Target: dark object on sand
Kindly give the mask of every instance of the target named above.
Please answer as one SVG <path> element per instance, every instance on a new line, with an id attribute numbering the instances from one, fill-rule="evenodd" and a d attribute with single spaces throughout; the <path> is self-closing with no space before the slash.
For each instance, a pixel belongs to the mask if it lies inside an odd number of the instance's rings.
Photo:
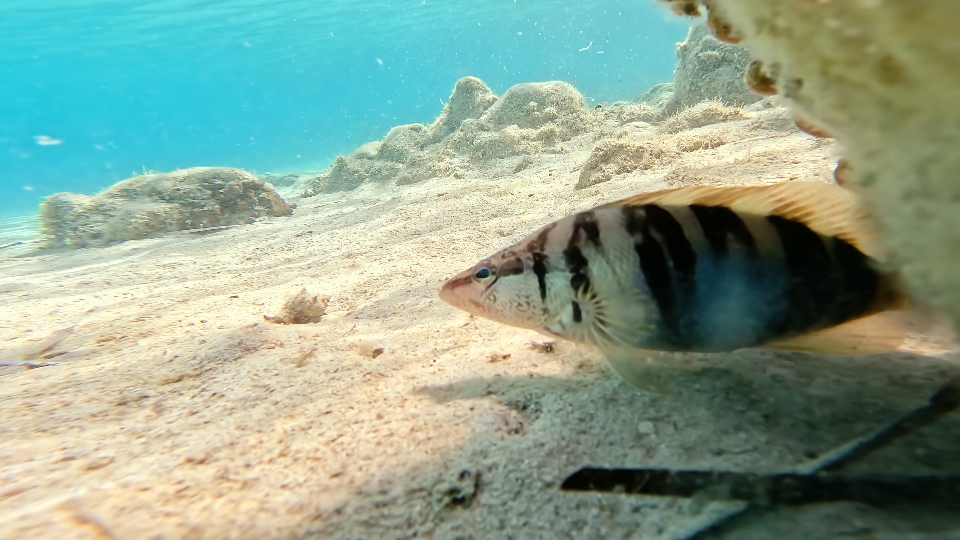
<path id="1" fill-rule="evenodd" d="M 561 485 L 561 491 L 587 491 L 682 497 L 700 497 L 715 500 L 736 500 L 750 503 L 722 517 L 716 521 L 685 536 L 685 540 L 692 540 L 735 528 L 743 519 L 761 509 L 773 505 L 793 505 L 843 501 L 853 501 L 879 506 L 904 503 L 917 504 L 950 502 L 960 504 L 960 475 L 885 475 L 843 474 L 835 472 L 900 439 L 930 424 L 960 408 L 960 377 L 955 377 L 942 386 L 927 402 L 891 424 L 866 437 L 848 443 L 795 473 L 764 475 L 730 472 L 657 469 L 622 469 L 584 468 L 567 477 Z"/>

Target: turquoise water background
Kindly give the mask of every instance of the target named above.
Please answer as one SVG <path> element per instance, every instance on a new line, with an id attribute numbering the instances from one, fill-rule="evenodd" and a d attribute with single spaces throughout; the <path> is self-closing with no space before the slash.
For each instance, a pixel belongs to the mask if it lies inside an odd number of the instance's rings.
<path id="1" fill-rule="evenodd" d="M 6 198 L 0 214 L 33 214 L 42 198 L 60 190 L 91 194 L 143 170 L 163 171 L 200 165 L 241 167 L 255 172 L 313 170 L 327 166 L 338 153 L 349 153 L 365 142 L 382 138 L 393 125 L 416 122 L 429 123 L 439 114 L 457 79 L 468 74 L 482 78 L 498 95 L 516 83 L 550 80 L 570 81 L 592 102 L 632 99 L 654 84 L 672 79 L 675 43 L 684 39 L 689 23 L 673 16 L 653 0 L 600 1 L 596 0 L 383 0 L 4 0 L 0 5 L 0 176 Z"/>

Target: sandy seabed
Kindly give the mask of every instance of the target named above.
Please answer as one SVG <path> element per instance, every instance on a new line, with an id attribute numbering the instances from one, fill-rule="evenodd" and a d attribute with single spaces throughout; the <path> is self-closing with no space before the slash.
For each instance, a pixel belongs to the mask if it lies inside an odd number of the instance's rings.
<path id="1" fill-rule="evenodd" d="M 595 130 L 566 141 L 563 153 L 534 155 L 524 167 L 492 167 L 404 186 L 365 184 L 352 191 L 298 198 L 293 217 L 264 219 L 252 225 L 58 253 L 44 252 L 0 259 L 0 335 L 5 351 L 27 346 L 60 329 L 76 325 L 73 333 L 56 347 L 56 365 L 27 371 L 7 368 L 0 380 L 0 536 L 4 538 L 496 538 L 683 538 L 739 506 L 728 502 L 559 492 L 560 481 L 581 466 L 629 466 L 769 472 L 790 471 L 897 418 L 927 400 L 956 364 L 956 357 L 918 339 L 911 350 L 859 359 L 754 351 L 709 355 L 658 355 L 676 390 L 664 396 L 640 393 L 620 381 L 593 350 L 562 342 L 549 354 L 530 346 L 545 337 L 470 316 L 444 304 L 435 295 L 445 279 L 556 218 L 631 194 L 693 183 L 762 184 L 799 179 L 832 180 L 835 145 L 792 129 L 768 127 L 786 113 L 776 108 L 744 113 L 744 118 L 657 137 L 681 149 L 673 158 L 579 190 L 573 189 L 599 137 Z M 917 514 L 839 502 L 770 511 L 745 522 L 728 538 L 899 537 L 925 538 L 960 528 L 958 519 L 917 521 Z M 959 417 L 954 415 L 856 465 L 860 471 L 958 472 Z M 277 325 L 263 320 L 303 288 L 330 298 L 326 316 L 317 324 Z M 655 127 L 639 122 L 626 138 L 654 138 Z"/>

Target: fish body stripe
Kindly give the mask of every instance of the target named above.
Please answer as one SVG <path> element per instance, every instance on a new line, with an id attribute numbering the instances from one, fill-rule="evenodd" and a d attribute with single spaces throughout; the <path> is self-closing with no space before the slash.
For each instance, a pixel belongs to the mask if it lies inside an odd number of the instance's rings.
<path id="1" fill-rule="evenodd" d="M 589 263 L 587 259 L 576 245 L 572 245 L 564 250 L 564 256 L 568 270 L 571 274 L 570 281 L 570 286 L 576 292 L 586 291 L 590 285 L 590 280 L 587 274 L 587 270 Z"/>
<path id="2" fill-rule="evenodd" d="M 658 232 L 664 242 L 674 270 L 679 280 L 688 284 L 692 284 L 696 273 L 697 255 L 685 233 L 682 226 L 670 212 L 656 205 L 643 206 L 649 228 Z"/>
<path id="3" fill-rule="evenodd" d="M 574 221 L 574 227 L 571 236 L 571 241 L 576 241 L 579 231 L 583 231 L 586 236 L 586 240 L 598 248 L 600 247 L 600 238 L 599 225 L 593 211 L 577 214 Z"/>
<path id="4" fill-rule="evenodd" d="M 635 245 L 635 250 L 639 258 L 640 267 L 649 288 L 659 309 L 664 322 L 669 326 L 677 326 L 670 321 L 677 321 L 677 307 L 670 269 L 661 244 L 648 231 Z"/>
<path id="5" fill-rule="evenodd" d="M 497 278 L 501 277 L 522 274 L 524 271 L 524 264 L 522 259 L 518 257 L 513 257 L 502 264 L 497 271 Z"/>
<path id="6" fill-rule="evenodd" d="M 663 222 L 667 222 L 661 212 L 667 213 L 654 205 L 643 207 L 623 207 L 622 212 L 624 225 L 634 240 L 634 249 L 639 261 L 639 269 L 656 304 L 665 328 L 669 334 L 676 334 L 678 321 L 677 302 L 671 269 L 662 245 L 652 233 L 650 212 Z M 668 224 L 667 229 L 676 232 Z"/>
<path id="7" fill-rule="evenodd" d="M 728 241 L 731 236 L 734 241 L 744 247 L 751 256 L 758 256 L 756 241 L 744 222 L 737 213 L 727 207 L 713 206 L 692 205 L 688 206 L 699 222 L 704 235 L 713 250 L 717 255 L 724 256 L 728 254 L 730 249 Z"/>
<path id="8" fill-rule="evenodd" d="M 547 292 L 546 276 L 547 272 L 547 256 L 541 252 L 534 252 L 531 257 L 533 261 L 532 268 L 537 279 L 540 297 L 542 302 L 546 302 Z"/>
<path id="9" fill-rule="evenodd" d="M 555 222 L 543 228 L 532 241 L 528 242 L 525 249 L 530 252 L 539 252 L 541 253 L 545 251 L 547 243 L 552 231 L 556 228 L 557 223 Z"/>
<path id="10" fill-rule="evenodd" d="M 824 314 L 824 308 L 830 301 L 830 296 L 836 292 L 833 287 L 828 287 L 832 264 L 827 247 L 819 235 L 801 223 L 788 220 L 778 216 L 770 216 L 766 219 L 777 230 L 784 251 L 786 278 L 785 297 L 790 308 L 789 313 L 781 313 L 772 323 L 770 330 L 775 334 L 786 335 L 796 334 L 815 326 Z"/>
<path id="11" fill-rule="evenodd" d="M 593 212 L 586 212 L 575 215 L 573 226 L 564 254 L 567 269 L 571 275 L 569 284 L 576 294 L 590 290 L 590 279 L 588 275 L 589 261 L 580 248 L 581 243 L 580 232 L 582 231 L 585 236 L 585 240 L 598 249 L 600 248 L 600 240 L 599 225 Z"/>
<path id="12" fill-rule="evenodd" d="M 880 298 L 882 288 L 881 284 L 882 274 L 872 267 L 869 258 L 855 247 L 838 238 L 833 238 L 832 250 L 844 293 L 838 296 L 839 307 L 836 311 L 838 315 L 848 318 L 852 315 L 871 313 L 875 311 L 877 302 L 889 301 L 889 298 Z"/>
<path id="13" fill-rule="evenodd" d="M 787 277 L 785 296 L 790 309 L 772 326 L 771 331 L 781 335 L 794 335 L 839 324 L 867 314 L 878 294 L 880 275 L 870 264 L 869 258 L 847 242 L 835 237 L 824 238 L 803 224 L 775 216 L 770 216 L 766 219 L 777 230 L 783 247 Z"/>

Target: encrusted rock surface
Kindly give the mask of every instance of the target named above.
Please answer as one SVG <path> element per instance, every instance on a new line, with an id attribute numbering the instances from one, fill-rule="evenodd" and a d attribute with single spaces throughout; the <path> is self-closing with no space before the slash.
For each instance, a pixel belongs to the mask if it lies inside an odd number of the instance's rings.
<path id="1" fill-rule="evenodd" d="M 289 204 L 275 191 L 273 186 L 242 170 L 226 168 L 192 168 L 173 172 L 138 176 L 123 181 L 94 196 L 65 193 L 54 194 L 41 205 L 42 233 L 47 237 L 47 246 L 89 247 L 121 241 L 146 238 L 176 231 L 251 223 L 263 216 L 281 217 L 291 215 L 296 204 Z"/>
<path id="2" fill-rule="evenodd" d="M 748 51 L 741 46 L 724 43 L 715 38 L 705 25 L 700 24 L 692 26 L 685 41 L 677 45 L 678 64 L 676 69 L 672 97 L 664 105 L 666 110 L 673 111 L 686 107 L 693 106 L 705 100 L 719 100 L 729 105 L 743 106 L 759 101 L 763 97 L 751 92 L 745 83 L 743 75 L 751 59 Z"/>

